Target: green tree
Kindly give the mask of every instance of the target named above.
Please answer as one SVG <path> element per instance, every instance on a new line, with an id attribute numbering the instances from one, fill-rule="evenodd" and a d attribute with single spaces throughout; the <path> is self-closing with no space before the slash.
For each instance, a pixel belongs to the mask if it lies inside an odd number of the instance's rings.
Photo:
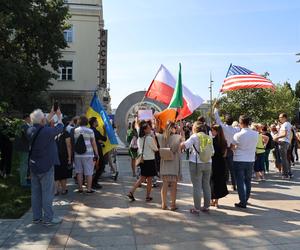
<path id="1" fill-rule="evenodd" d="M 295 88 L 295 94 L 297 98 L 300 98 L 300 80 L 296 83 Z"/>
<path id="2" fill-rule="evenodd" d="M 52 69 L 57 70 L 61 56 L 61 50 L 68 46 L 64 39 L 63 32 L 67 27 L 66 21 L 69 16 L 68 9 L 64 4 L 64 0 L 35 0 L 19 1 L 1 0 L 0 23 L 0 101 L 8 103 L 10 109 L 22 112 L 28 112 L 38 105 L 42 105 L 44 101 L 43 92 L 47 90 L 51 84 L 49 79 L 57 77 L 55 73 Z"/>
<path id="3" fill-rule="evenodd" d="M 223 114 L 227 113 L 232 115 L 236 121 L 241 114 L 246 114 L 250 116 L 253 121 L 267 123 L 271 123 L 278 118 L 278 113 L 284 112 L 288 115 L 290 119 L 294 119 L 295 115 L 295 111 L 298 105 L 297 98 L 293 95 L 292 91 L 287 84 L 283 85 L 277 84 L 275 91 L 267 89 L 245 89 L 229 92 L 225 96 L 221 97 L 219 101 L 222 115 Z"/>

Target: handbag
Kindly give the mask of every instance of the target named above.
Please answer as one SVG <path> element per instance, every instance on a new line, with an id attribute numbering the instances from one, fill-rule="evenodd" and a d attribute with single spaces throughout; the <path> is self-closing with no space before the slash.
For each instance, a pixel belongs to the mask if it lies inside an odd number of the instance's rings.
<path id="1" fill-rule="evenodd" d="M 160 148 L 159 151 L 161 159 L 164 160 L 169 161 L 174 160 L 174 153 L 172 152 L 170 148 Z"/>
<path id="2" fill-rule="evenodd" d="M 143 154 L 144 150 L 145 140 L 146 136 L 144 139 L 142 150 L 142 153 L 136 158 L 135 165 L 136 167 L 139 166 L 139 165 L 144 163 Z"/>

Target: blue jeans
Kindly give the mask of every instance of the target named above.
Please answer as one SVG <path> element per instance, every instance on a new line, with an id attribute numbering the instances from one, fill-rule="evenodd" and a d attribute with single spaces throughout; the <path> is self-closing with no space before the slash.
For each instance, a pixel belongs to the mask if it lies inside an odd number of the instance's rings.
<path id="1" fill-rule="evenodd" d="M 254 164 L 254 162 L 242 162 L 234 161 L 233 165 L 236 179 L 237 189 L 239 197 L 240 203 L 245 206 L 246 206 L 248 200 L 250 196 L 251 189 L 251 185 L 252 171 Z"/>
<path id="2" fill-rule="evenodd" d="M 43 220 L 44 222 L 48 222 L 52 221 L 53 217 L 52 203 L 54 196 L 54 167 L 52 167 L 48 172 L 40 174 L 36 174 L 31 172 L 31 199 L 33 216 L 33 220 Z"/>

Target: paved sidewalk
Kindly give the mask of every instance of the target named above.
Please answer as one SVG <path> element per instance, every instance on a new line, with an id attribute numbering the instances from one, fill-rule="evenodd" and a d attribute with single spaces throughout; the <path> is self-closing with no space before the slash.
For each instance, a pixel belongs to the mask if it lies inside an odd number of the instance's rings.
<path id="1" fill-rule="evenodd" d="M 153 202 L 148 203 L 144 202 L 145 194 L 145 187 L 138 189 L 135 195 L 138 200 L 130 203 L 125 195 L 135 180 L 130 175 L 130 161 L 128 156 L 118 156 L 120 176 L 117 182 L 107 178 L 102 179 L 103 189 L 93 194 L 79 194 L 72 191 L 77 187 L 70 182 L 68 195 L 58 197 L 55 202 L 55 214 L 64 218 L 61 225 L 48 228 L 41 225 L 31 225 L 32 216 L 30 211 L 19 220 L 0 220 L 0 249 L 103 249 L 114 250 L 155 249 L 159 250 L 188 249 L 244 249 L 248 248 L 263 249 L 300 249 L 300 164 L 294 167 L 294 180 L 280 180 L 274 169 L 267 177 L 267 181 L 259 183 L 253 181 L 253 189 L 250 201 L 251 205 L 245 210 L 235 208 L 233 204 L 238 201 L 237 192 L 231 192 L 227 197 L 220 200 L 220 209 L 212 208 L 209 214 L 201 213 L 199 217 L 189 213 L 189 209 L 192 205 L 192 190 L 186 161 L 183 170 L 184 180 L 178 186 L 178 211 L 173 212 L 160 209 L 160 198 L 159 187 L 153 190 Z"/>

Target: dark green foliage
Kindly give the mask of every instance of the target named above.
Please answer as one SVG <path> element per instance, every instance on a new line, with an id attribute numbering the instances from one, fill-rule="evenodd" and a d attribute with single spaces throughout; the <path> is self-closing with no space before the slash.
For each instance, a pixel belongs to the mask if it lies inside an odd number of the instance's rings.
<path id="1" fill-rule="evenodd" d="M 266 89 L 244 89 L 236 91 L 229 92 L 224 96 L 219 99 L 220 107 L 223 114 L 227 113 L 232 115 L 235 120 L 238 120 L 239 115 L 246 114 L 250 116 L 254 122 L 273 123 L 278 117 L 278 113 L 285 112 L 291 120 L 295 117 L 295 110 L 297 110 L 298 105 L 298 101 L 291 89 L 290 85 L 291 84 L 287 83 L 283 85 L 276 85 L 276 90 L 274 91 Z"/>
<path id="2" fill-rule="evenodd" d="M 300 81 L 298 81 L 295 86 L 295 94 L 297 98 L 300 98 Z"/>
<path id="3" fill-rule="evenodd" d="M 28 211 L 31 205 L 31 193 L 30 188 L 25 188 L 20 186 L 20 179 L 18 166 L 19 164 L 19 157 L 16 153 L 13 156 L 12 172 L 12 176 L 7 177 L 6 179 L 0 178 L 0 201 L 1 199 L 0 208 L 0 219 L 13 219 L 20 218 L 24 213 Z"/>
<path id="4" fill-rule="evenodd" d="M 68 17 L 68 9 L 63 4 L 63 0 L 34 0 L 20 1 L 2 0 L 0 8 L 0 96 L 0 100 L 9 104 L 10 109 L 16 110 L 23 113 L 31 110 L 44 102 L 42 92 L 47 90 L 51 84 L 49 80 L 57 76 L 49 69 L 57 70 L 61 56 L 61 49 L 64 49 L 67 45 L 64 39 L 63 32 L 67 27 L 66 20 Z"/>

